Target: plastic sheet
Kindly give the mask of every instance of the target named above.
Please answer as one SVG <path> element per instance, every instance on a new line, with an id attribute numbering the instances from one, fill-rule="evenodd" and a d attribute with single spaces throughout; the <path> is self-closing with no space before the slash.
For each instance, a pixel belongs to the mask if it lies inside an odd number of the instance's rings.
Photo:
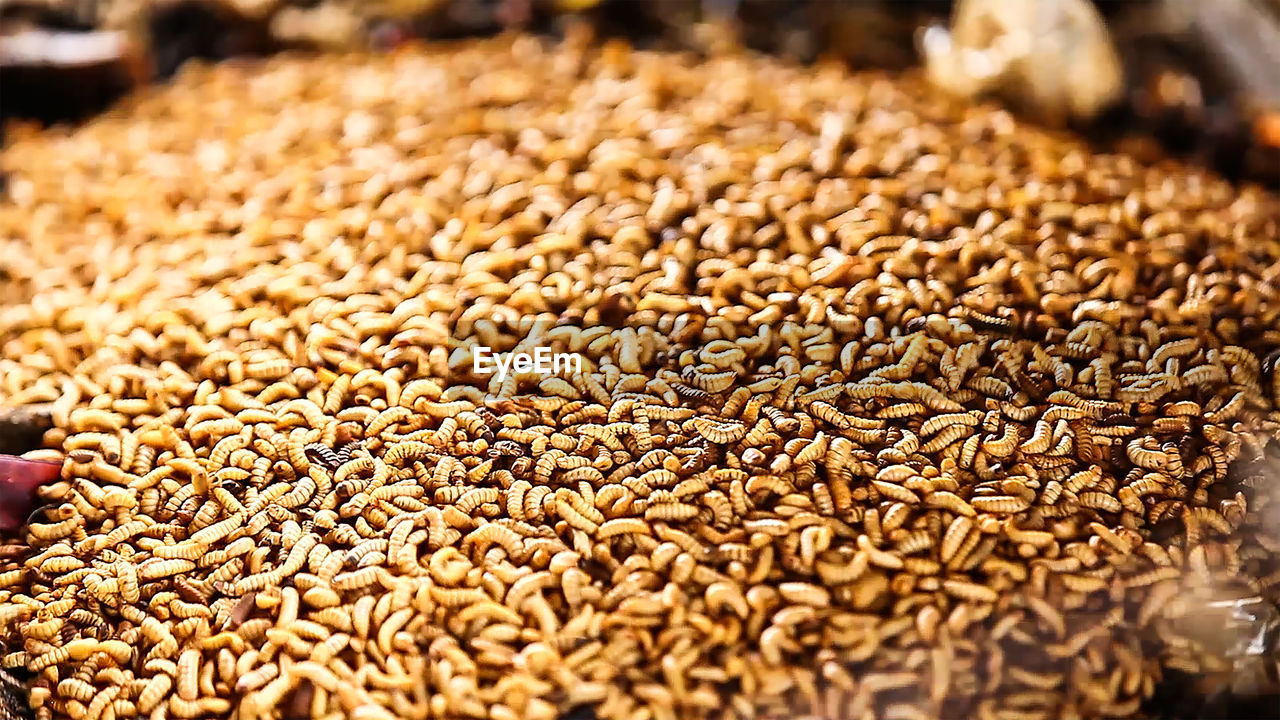
<path id="1" fill-rule="evenodd" d="M 1215 601 L 1209 604 L 1208 611 L 1222 614 L 1227 632 L 1221 633 L 1226 657 L 1232 660 L 1232 670 L 1223 687 L 1218 692 L 1226 695 L 1227 703 L 1259 701 L 1268 704 L 1273 712 L 1272 717 L 1280 717 L 1280 608 L 1263 598 L 1255 596 Z"/>
<path id="2" fill-rule="evenodd" d="M 1206 654 L 1227 661 L 1220 671 L 1197 674 L 1169 670 L 1148 706 L 1144 716 L 1155 720 L 1273 720 L 1280 717 L 1280 609 L 1268 599 L 1229 588 L 1218 588 L 1211 591 L 1193 590 L 1183 597 L 1180 617 L 1175 621 L 1178 631 L 1201 647 Z"/>

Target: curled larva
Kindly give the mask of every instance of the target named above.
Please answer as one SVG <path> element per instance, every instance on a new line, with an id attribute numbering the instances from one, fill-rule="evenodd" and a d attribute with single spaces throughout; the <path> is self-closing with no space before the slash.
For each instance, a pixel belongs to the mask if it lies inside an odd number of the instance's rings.
<path id="1" fill-rule="evenodd" d="M 827 607 L 830 603 L 830 594 L 826 589 L 809 583 L 795 582 L 783 582 L 778 587 L 779 592 L 784 599 L 792 603 L 817 607 Z"/>
<path id="2" fill-rule="evenodd" d="M 969 517 L 962 515 L 955 518 L 949 525 L 943 537 L 940 547 L 940 558 L 944 563 L 949 562 L 955 557 L 973 529 L 974 523 Z"/>
<path id="3" fill-rule="evenodd" d="M 1109 583 L 1103 578 L 1070 573 L 1064 573 L 1057 576 L 1058 578 L 1067 589 L 1074 592 L 1089 593 L 1102 591 L 1108 587 Z"/>
<path id="4" fill-rule="evenodd" d="M 859 535 L 857 541 L 859 551 L 866 554 L 870 563 L 878 567 L 892 570 L 901 569 L 903 565 L 903 558 L 875 547 L 867 535 Z"/>
<path id="5" fill-rule="evenodd" d="M 1030 503 L 1020 497 L 1005 495 L 997 495 L 995 496 L 978 496 L 971 499 L 970 503 L 974 509 L 980 512 L 1002 514 L 1010 514 L 1022 512 L 1030 507 Z"/>
<path id="6" fill-rule="evenodd" d="M 728 444 L 742 439 L 747 435 L 748 429 L 745 424 L 732 421 L 722 421 L 701 417 L 695 417 L 691 421 L 696 432 L 708 441 L 718 444 Z"/>
<path id="7" fill-rule="evenodd" d="M 914 492 L 903 487 L 889 482 L 885 482 L 878 480 L 873 480 L 872 485 L 881 495 L 887 498 L 901 502 L 914 505 L 919 503 L 920 499 Z"/>
<path id="8" fill-rule="evenodd" d="M 1013 542 L 1039 548 L 1047 547 L 1055 543 L 1055 536 L 1049 532 L 1037 530 L 1019 529 L 1012 520 L 1007 520 L 1004 526 L 1005 535 Z"/>
<path id="9" fill-rule="evenodd" d="M 986 586 L 966 581 L 953 579 L 945 579 L 942 584 L 947 593 L 963 600 L 978 602 L 995 602 L 999 597 L 996 591 Z"/>
<path id="10" fill-rule="evenodd" d="M 962 516 L 971 517 L 975 515 L 976 511 L 973 506 L 954 493 L 943 490 L 928 493 L 924 501 L 925 506 L 943 509 Z"/>
<path id="11" fill-rule="evenodd" d="M 943 413 L 932 417 L 920 427 L 920 436 L 931 436 L 944 429 L 957 424 L 968 426 L 974 426 L 978 424 L 981 417 L 972 413 Z"/>
<path id="12" fill-rule="evenodd" d="M 683 374 L 682 378 L 695 388 L 710 393 L 720 393 L 728 389 L 737 380 L 737 373 L 732 370 L 728 370 L 717 372 L 705 372 L 701 370 L 692 370 Z"/>
<path id="13" fill-rule="evenodd" d="M 1079 495 L 1079 502 L 1081 506 L 1112 513 L 1118 513 L 1122 511 L 1123 507 L 1121 502 L 1114 496 L 1106 493 L 1098 492 L 1086 492 Z"/>

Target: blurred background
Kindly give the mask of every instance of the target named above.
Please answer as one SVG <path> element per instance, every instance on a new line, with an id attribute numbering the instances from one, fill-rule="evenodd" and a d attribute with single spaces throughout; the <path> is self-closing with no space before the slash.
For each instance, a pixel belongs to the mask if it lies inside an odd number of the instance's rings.
<path id="1" fill-rule="evenodd" d="M 1280 0 L 1071 0 L 561 0 L 0 0 L 0 116 L 46 123 L 78 120 L 101 110 L 133 86 L 168 79 L 188 60 L 258 56 L 289 49 L 385 51 L 418 39 L 457 39 L 517 29 L 554 36 L 584 25 L 601 38 L 624 38 L 637 47 L 712 52 L 724 46 L 745 47 L 805 63 L 834 58 L 857 68 L 900 69 L 923 63 L 935 83 L 962 96 L 995 96 L 1047 123 L 1070 125 L 1104 147 L 1146 156 L 1165 152 L 1211 166 L 1229 177 L 1280 185 Z"/>

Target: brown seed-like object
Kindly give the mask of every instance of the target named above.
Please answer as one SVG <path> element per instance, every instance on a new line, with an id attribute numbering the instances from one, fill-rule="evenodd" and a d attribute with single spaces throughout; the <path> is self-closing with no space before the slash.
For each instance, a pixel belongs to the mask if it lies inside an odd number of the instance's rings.
<path id="1" fill-rule="evenodd" d="M 196 67 L 81 128 L 17 137 L 0 157 L 12 177 L 0 215 L 0 285 L 19 302 L 0 309 L 0 405 L 51 404 L 47 443 L 66 457 L 20 552 L 0 559 L 2 665 L 35 672 L 31 698 L 37 717 L 472 718 L 551 720 L 587 707 L 599 718 L 1117 718 L 1134 716 L 1166 668 L 1211 673 L 1229 661 L 1182 630 L 1192 591 L 1230 574 L 1274 601 L 1280 543 L 1255 529 L 1256 488 L 1230 472 L 1277 431 L 1277 376 L 1263 363 L 1280 345 L 1280 206 L 1274 196 L 1172 163 L 1152 167 L 1023 125 L 1002 110 L 939 98 L 919 78 L 796 68 L 749 56 L 692 58 L 518 37 L 369 57 L 275 58 L 254 66 Z M 468 354 L 475 344 L 579 353 L 583 371 L 478 376 Z"/>

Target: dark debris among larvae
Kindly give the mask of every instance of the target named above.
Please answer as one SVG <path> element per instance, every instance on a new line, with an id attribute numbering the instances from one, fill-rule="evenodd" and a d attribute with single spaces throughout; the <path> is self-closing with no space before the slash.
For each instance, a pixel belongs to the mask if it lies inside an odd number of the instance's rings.
<path id="1" fill-rule="evenodd" d="M 1280 207 L 1275 196 L 1185 166 L 1090 153 L 1076 138 L 1027 126 L 995 107 L 957 105 L 929 91 L 918 76 L 800 68 L 740 53 L 707 59 L 514 37 L 367 57 L 273 58 L 253 66 L 186 66 L 171 85 L 138 96 L 82 127 L 16 137 L 0 158 L 12 173 L 0 216 L 0 289 L 17 300 L 0 310 L 0 404 L 51 403 L 45 451 L 65 463 L 21 549 L 0 559 L 2 666 L 29 671 L 36 718 L 435 718 L 656 720 L 784 717 L 1012 720 L 1134 717 L 1165 673 L 1227 673 L 1232 660 L 1182 622 L 1227 576 L 1273 603 L 1280 589 L 1280 548 L 1263 469 L 1240 479 L 1232 465 L 1259 458 L 1278 427 L 1276 374 L 1262 363 L 1280 346 Z M 547 316 L 560 322 L 542 341 L 586 360 L 582 374 L 478 378 L 448 350 L 451 339 L 487 336 L 498 348 L 521 338 L 484 329 L 491 317 Z"/>

